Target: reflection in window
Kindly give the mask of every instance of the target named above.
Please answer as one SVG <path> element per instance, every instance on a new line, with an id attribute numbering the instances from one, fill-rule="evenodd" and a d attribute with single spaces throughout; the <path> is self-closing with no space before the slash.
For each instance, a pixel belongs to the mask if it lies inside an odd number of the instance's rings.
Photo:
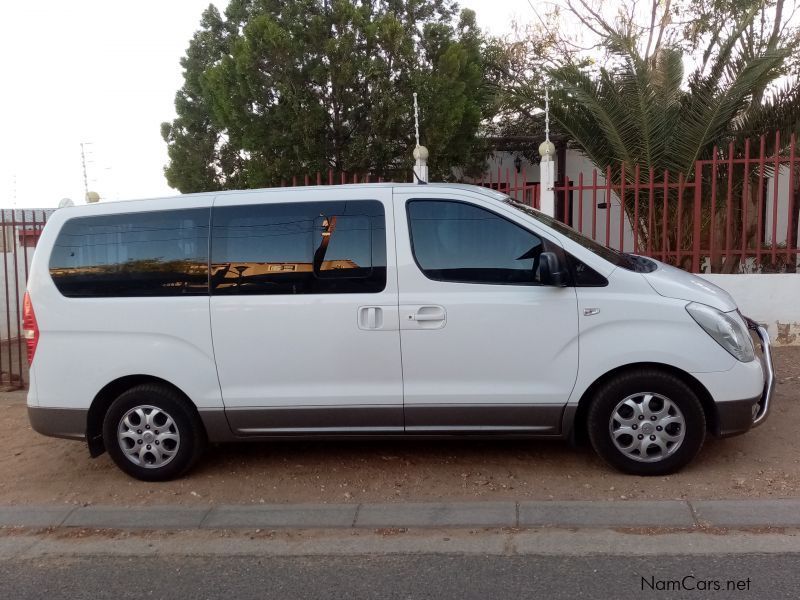
<path id="1" fill-rule="evenodd" d="M 428 278 L 441 281 L 493 284 L 537 284 L 539 258 L 545 246 L 539 237 L 519 226 L 489 211 L 463 202 L 431 200 L 411 200 L 407 205 L 414 256 L 420 268 Z"/>
<path id="2" fill-rule="evenodd" d="M 316 217 L 313 236 L 315 273 L 318 277 L 325 278 L 358 277 L 369 277 L 372 268 L 371 253 L 371 233 L 370 218 L 363 215 L 333 215 Z"/>
<path id="3" fill-rule="evenodd" d="M 78 217 L 68 220 L 60 231 L 50 257 L 50 273 L 59 291 L 67 297 L 106 297 L 165 296 L 208 293 L 208 258 L 207 250 L 209 209 L 190 209 Z"/>
<path id="4" fill-rule="evenodd" d="M 386 274 L 385 221 L 383 205 L 376 201 L 350 201 L 344 202 L 289 203 L 224 207 L 214 208 L 211 279 L 213 294 L 307 294 L 330 293 L 375 293 L 384 289 Z"/>

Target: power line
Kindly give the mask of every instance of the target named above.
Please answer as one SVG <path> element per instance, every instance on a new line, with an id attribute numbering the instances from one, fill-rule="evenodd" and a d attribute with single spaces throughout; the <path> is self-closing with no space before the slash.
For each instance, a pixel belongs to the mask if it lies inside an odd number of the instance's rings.
<path id="1" fill-rule="evenodd" d="M 547 33 L 552 35 L 550 29 L 544 20 L 534 6 L 531 0 L 527 0 L 528 4 L 547 32 Z"/>

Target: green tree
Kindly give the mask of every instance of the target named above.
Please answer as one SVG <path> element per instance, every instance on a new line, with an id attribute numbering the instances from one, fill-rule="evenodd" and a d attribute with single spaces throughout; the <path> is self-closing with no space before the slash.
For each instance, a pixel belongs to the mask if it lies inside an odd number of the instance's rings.
<path id="1" fill-rule="evenodd" d="M 184 192 L 269 186 L 295 175 L 328 170 L 404 179 L 409 177 L 414 141 L 412 94 L 418 92 L 421 111 L 421 142 L 430 149 L 432 176 L 447 179 L 455 166 L 469 173 L 479 169 L 485 156 L 484 143 L 477 133 L 482 123 L 493 115 L 495 86 L 491 86 L 493 47 L 478 29 L 473 11 L 460 11 L 452 0 L 298 0 L 290 3 L 277 0 L 232 0 L 222 17 L 213 5 L 204 12 L 200 30 L 194 35 L 182 63 L 186 80 L 176 96 L 176 120 L 162 125 L 162 135 L 168 145 L 169 163 L 164 172 L 170 185 Z"/>

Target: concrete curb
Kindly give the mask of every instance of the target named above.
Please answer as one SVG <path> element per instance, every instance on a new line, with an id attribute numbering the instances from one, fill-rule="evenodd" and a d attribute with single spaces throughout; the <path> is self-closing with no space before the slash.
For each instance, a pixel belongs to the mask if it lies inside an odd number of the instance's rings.
<path id="1" fill-rule="evenodd" d="M 470 528 L 474 527 L 519 528 L 545 527 L 564 528 L 669 528 L 687 529 L 714 528 L 800 528 L 800 499 L 777 500 L 645 501 L 530 501 L 441 503 L 281 504 L 198 506 L 138 506 L 132 507 L 103 505 L 74 507 L 55 505 L 0 506 L 0 527 L 73 527 L 103 529 L 311 529 L 346 528 Z"/>

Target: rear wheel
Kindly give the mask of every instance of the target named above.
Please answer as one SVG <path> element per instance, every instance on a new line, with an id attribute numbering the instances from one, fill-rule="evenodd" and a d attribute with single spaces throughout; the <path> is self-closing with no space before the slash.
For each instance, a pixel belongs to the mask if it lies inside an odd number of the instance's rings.
<path id="1" fill-rule="evenodd" d="M 701 403 L 692 389 L 678 377 L 663 371 L 648 369 L 618 375 L 604 384 L 598 391 L 588 413 L 588 432 L 593 447 L 600 457 L 621 471 L 639 475 L 662 475 L 674 472 L 688 464 L 702 447 L 706 432 L 706 419 Z"/>
<path id="2" fill-rule="evenodd" d="M 205 432 L 197 414 L 186 402 L 182 396 L 173 390 L 156 384 L 143 384 L 127 390 L 114 401 L 104 417 L 103 436 L 106 449 L 119 468 L 135 478 L 146 481 L 164 481 L 180 477 L 197 461 L 205 445 Z"/>

